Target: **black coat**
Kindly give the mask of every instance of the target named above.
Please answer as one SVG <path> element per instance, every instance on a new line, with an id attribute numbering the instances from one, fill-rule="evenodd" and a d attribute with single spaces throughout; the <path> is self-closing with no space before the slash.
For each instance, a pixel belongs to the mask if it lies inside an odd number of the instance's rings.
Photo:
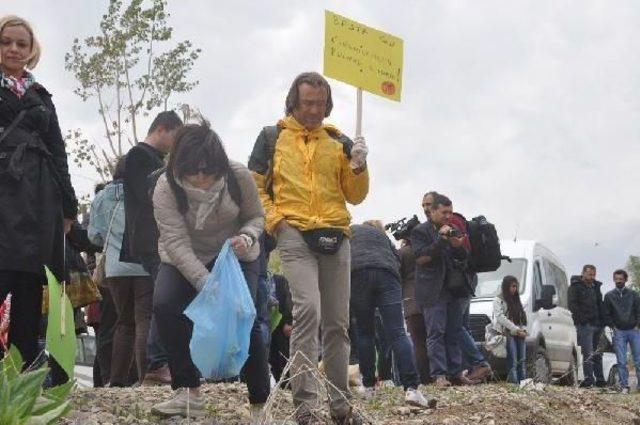
<path id="1" fill-rule="evenodd" d="M 595 291 L 595 298 L 590 296 L 590 289 L 582 280 L 581 276 L 576 275 L 571 277 L 571 284 L 568 291 L 568 307 L 572 314 L 575 325 L 584 325 L 603 326 L 602 319 L 602 309 L 603 299 L 601 291 L 602 282 L 594 281 L 593 286 L 593 291 Z"/>
<path id="2" fill-rule="evenodd" d="M 129 150 L 126 156 L 124 184 L 125 198 L 125 227 L 120 257 L 120 261 L 140 263 L 140 256 L 158 255 L 158 231 L 153 210 L 152 195 L 153 189 L 150 185 L 149 176 L 164 165 L 162 152 L 145 143 L 140 143 Z"/>
<path id="3" fill-rule="evenodd" d="M 422 265 L 416 263 L 416 289 L 415 294 L 418 305 L 425 307 L 433 306 L 440 298 L 443 291 L 447 268 L 452 259 L 464 260 L 468 258 L 468 253 L 464 246 L 457 248 L 452 248 L 449 242 L 440 236 L 433 224 L 429 220 L 415 227 L 411 234 L 411 245 L 415 258 L 423 256 L 431 257 L 431 261 Z"/>
<path id="4" fill-rule="evenodd" d="M 77 215 L 77 200 L 69 176 L 66 152 L 55 109 L 49 93 L 40 85 L 36 83 L 20 99 L 8 89 L 0 87 L 0 127 L 7 129 L 23 109 L 26 113 L 18 126 L 0 143 L 0 249 L 0 270 L 11 270 L 43 274 L 43 266 L 47 265 L 60 280 L 64 266 L 64 243 L 63 218 L 75 219 Z"/>
<path id="5" fill-rule="evenodd" d="M 603 305 L 603 316 L 604 324 L 612 328 L 624 330 L 632 329 L 640 325 L 640 298 L 637 292 L 628 288 L 624 288 L 620 290 L 616 288 L 610 291 L 605 295 Z"/>

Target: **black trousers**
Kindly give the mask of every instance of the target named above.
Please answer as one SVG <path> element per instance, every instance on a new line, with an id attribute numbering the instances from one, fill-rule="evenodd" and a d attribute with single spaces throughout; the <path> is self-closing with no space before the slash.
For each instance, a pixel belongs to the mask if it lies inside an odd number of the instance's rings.
<path id="1" fill-rule="evenodd" d="M 107 287 L 99 286 L 99 290 L 102 297 L 100 304 L 100 325 L 94 328 L 96 335 L 96 357 L 94 361 L 93 371 L 94 387 L 102 387 L 109 383 L 110 378 L 113 340 L 117 318 L 117 314 L 114 302 L 110 292 Z"/>
<path id="2" fill-rule="evenodd" d="M 193 329 L 193 322 L 182 313 L 198 293 L 195 289 L 174 266 L 162 262 L 159 269 L 155 285 L 153 307 L 159 334 L 163 345 L 167 351 L 173 389 L 184 388 L 196 388 L 200 386 L 200 373 L 191 358 L 189 346 Z M 242 373 L 246 377 L 250 404 L 264 403 L 268 398 L 270 391 L 268 356 L 267 346 L 261 331 L 260 322 L 256 320 L 251 330 L 250 340 L 249 357 L 243 368 Z M 256 302 L 259 272 L 259 261 L 240 263 L 248 285 L 252 298 Z"/>
<path id="3" fill-rule="evenodd" d="M 146 367 L 148 371 L 154 371 L 168 364 L 166 349 L 162 345 L 161 337 L 158 332 L 155 316 L 152 314 L 147 341 L 147 363 Z M 160 265 L 160 259 L 157 252 L 139 254 L 141 264 L 145 271 L 150 274 L 151 278 L 154 283 L 157 277 Z M 143 376 L 139 379 L 142 380 Z"/>
<path id="4" fill-rule="evenodd" d="M 290 338 L 283 333 L 283 326 L 281 323 L 273 332 L 271 336 L 269 362 L 271 366 L 271 371 L 277 383 L 281 379 L 283 370 L 285 368 L 289 358 L 289 352 Z"/>
<path id="5" fill-rule="evenodd" d="M 8 293 L 12 293 L 9 336 L 9 343 L 16 346 L 19 350 L 25 363 L 25 368 L 30 366 L 35 361 L 39 354 L 38 343 L 42 306 L 42 295 L 43 285 L 46 281 L 45 276 L 27 272 L 0 270 L 0 304 L 4 301 Z"/>

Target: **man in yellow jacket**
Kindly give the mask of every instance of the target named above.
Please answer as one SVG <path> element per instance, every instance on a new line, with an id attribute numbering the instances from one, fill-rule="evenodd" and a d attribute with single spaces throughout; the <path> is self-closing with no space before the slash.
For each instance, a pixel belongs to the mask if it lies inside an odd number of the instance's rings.
<path id="1" fill-rule="evenodd" d="M 315 367 L 318 359 L 318 327 L 322 329 L 322 351 L 326 374 L 332 385 L 329 391 L 331 414 L 336 424 L 362 424 L 360 416 L 351 411 L 345 397 L 348 393 L 348 380 L 349 338 L 350 258 L 349 227 L 351 218 L 345 203 L 357 204 L 363 201 L 368 192 L 369 180 L 366 161 L 368 150 L 362 137 L 357 137 L 354 144 L 336 128 L 323 122 L 332 110 L 331 90 L 327 81 L 318 73 L 302 73 L 294 80 L 286 100 L 286 117 L 278 122 L 277 127 L 265 127 L 258 137 L 249 162 L 266 212 L 266 230 L 276 238 L 284 273 L 289 282 L 294 305 L 290 355 L 294 360 L 291 370 L 293 397 L 297 410 L 297 422 L 303 425 L 324 423 L 312 413 L 318 398 L 315 383 L 310 373 L 304 371 Z"/>

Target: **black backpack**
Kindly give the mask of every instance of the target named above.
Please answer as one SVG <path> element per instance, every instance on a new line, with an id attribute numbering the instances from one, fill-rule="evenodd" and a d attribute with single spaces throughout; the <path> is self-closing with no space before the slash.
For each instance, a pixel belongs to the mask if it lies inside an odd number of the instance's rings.
<path id="1" fill-rule="evenodd" d="M 471 252 L 469 264 L 470 270 L 476 273 L 496 271 L 500 266 L 502 257 L 499 240 L 495 226 L 491 223 L 483 216 L 478 216 L 467 222 L 468 230 L 468 235 L 471 246 Z"/>

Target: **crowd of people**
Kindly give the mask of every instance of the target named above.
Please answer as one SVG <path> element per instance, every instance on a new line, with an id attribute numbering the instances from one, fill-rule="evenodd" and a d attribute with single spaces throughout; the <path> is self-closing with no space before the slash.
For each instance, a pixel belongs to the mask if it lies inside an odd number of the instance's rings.
<path id="1" fill-rule="evenodd" d="M 203 416 L 206 402 L 199 389 L 204 377 L 192 361 L 189 345 L 194 324 L 182 313 L 202 289 L 224 243 L 230 240 L 258 314 L 250 332 L 249 357 L 239 377 L 247 385 L 252 423 L 260 423 L 271 388 L 271 376 L 291 390 L 298 425 L 324 423 L 316 413 L 319 395 L 313 372 L 321 359 L 327 380 L 330 416 L 335 424 L 362 424 L 366 420 L 351 407 L 348 374 L 349 361 L 358 363 L 365 396 L 372 396 L 385 378 L 375 364 L 391 352 L 391 377 L 405 389 L 405 403 L 427 409 L 435 407 L 436 399 L 418 389 L 422 383 L 443 387 L 479 384 L 494 375 L 483 351 L 479 349 L 469 331 L 469 309 L 478 271 L 469 266 L 472 252 L 466 218 L 455 212 L 450 198 L 432 190 L 421 199 L 426 220 L 401 236 L 401 247 L 398 251 L 377 219 L 353 225 L 346 204 L 361 204 L 369 190 L 368 148 L 362 135 L 352 141 L 337 128 L 324 122 L 334 108 L 330 85 L 321 75 L 310 71 L 296 76 L 285 100 L 285 115 L 278 123 L 260 130 L 247 166 L 228 157 L 218 134 L 205 122 L 186 125 L 174 111 L 157 114 L 145 138 L 115 164 L 112 181 L 97 189 L 85 228 L 76 221 L 78 204 L 69 174 L 66 153 L 51 95 L 30 73 L 39 60 L 40 47 L 29 22 L 14 16 L 0 18 L 0 233 L 0 319 L 0 340 L 8 322 L 8 342 L 20 350 L 28 367 L 40 357 L 41 314 L 45 264 L 60 280 L 69 280 L 69 254 L 65 263 L 65 246 L 105 257 L 99 317 L 96 385 L 120 386 L 170 384 L 175 394 L 152 408 L 159 415 Z M 626 348 L 630 343 L 637 372 L 640 376 L 640 307 L 637 294 L 624 286 L 628 276 L 622 269 L 613 274 L 617 288 L 602 297 L 593 266 L 586 266 L 581 276 L 572 278 L 569 301 L 584 359 L 585 387 L 604 382 L 596 348 L 604 324 L 613 328 L 622 388 L 627 390 Z M 509 382 L 525 380 L 527 317 L 519 297 L 519 281 L 513 276 L 505 276 L 494 301 L 493 328 L 506 339 Z M 281 261 L 282 276 L 269 273 L 269 255 L 276 249 Z M 283 318 L 271 329 L 269 315 L 276 308 Z M 58 373 L 57 383 L 70 378 Z M 283 374 L 290 358 L 289 378 Z M 377 351 L 380 340 L 387 349 Z"/>

